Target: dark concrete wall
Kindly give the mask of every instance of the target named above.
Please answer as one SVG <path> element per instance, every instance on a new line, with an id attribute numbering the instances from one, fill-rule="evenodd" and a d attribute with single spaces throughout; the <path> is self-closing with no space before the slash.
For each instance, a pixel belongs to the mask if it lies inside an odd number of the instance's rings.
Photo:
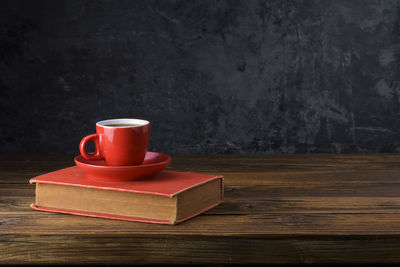
<path id="1" fill-rule="evenodd" d="M 332 1 L 213 1 L 209 0 L 185 1 L 0 1 L 0 152 L 67 152 L 78 153 L 77 146 L 82 137 L 93 132 L 95 122 L 104 119 L 125 117 L 142 118 L 152 121 L 150 150 L 171 153 L 218 153 L 241 152 L 273 153 L 336 152 L 400 152 L 400 106 L 399 102 L 400 60 L 400 1 L 381 1 L 352 0 Z"/>

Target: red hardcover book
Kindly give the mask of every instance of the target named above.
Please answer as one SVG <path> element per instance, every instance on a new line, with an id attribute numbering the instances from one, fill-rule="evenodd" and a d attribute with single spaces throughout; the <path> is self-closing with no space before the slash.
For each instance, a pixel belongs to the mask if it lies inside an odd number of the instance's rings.
<path id="1" fill-rule="evenodd" d="M 36 210 L 105 218 L 164 224 L 177 224 L 200 214 L 218 205 L 223 199 L 223 176 L 186 172 L 163 171 L 147 179 L 132 181 L 103 181 L 90 178 L 79 167 L 75 166 L 41 175 L 31 179 L 30 183 L 36 183 L 36 203 L 30 206 Z"/>

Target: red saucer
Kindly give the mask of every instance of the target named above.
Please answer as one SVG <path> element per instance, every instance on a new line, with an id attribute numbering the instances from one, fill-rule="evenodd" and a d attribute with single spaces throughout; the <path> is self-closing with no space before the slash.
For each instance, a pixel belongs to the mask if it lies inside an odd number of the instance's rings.
<path id="1" fill-rule="evenodd" d="M 147 152 L 144 161 L 141 165 L 129 166 L 110 166 L 106 165 L 104 160 L 88 160 L 79 155 L 74 158 L 74 160 L 77 166 L 86 172 L 88 176 L 94 178 L 103 180 L 116 181 L 127 181 L 147 178 L 159 172 L 168 166 L 171 160 L 170 156 L 165 154 L 154 152 Z"/>

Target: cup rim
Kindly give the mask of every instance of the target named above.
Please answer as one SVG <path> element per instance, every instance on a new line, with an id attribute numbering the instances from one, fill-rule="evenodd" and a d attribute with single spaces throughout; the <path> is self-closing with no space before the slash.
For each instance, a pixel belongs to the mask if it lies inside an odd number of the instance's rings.
<path id="1" fill-rule="evenodd" d="M 125 118 L 121 118 L 117 119 L 111 119 L 99 121 L 96 124 L 96 126 L 98 126 L 106 128 L 130 128 L 141 127 L 150 124 L 150 122 L 146 120 L 141 119 Z M 125 124 L 130 123 L 134 124 L 138 124 L 140 125 L 130 126 L 107 126 L 107 124 L 111 124 L 112 123 L 116 124 L 118 123 Z"/>

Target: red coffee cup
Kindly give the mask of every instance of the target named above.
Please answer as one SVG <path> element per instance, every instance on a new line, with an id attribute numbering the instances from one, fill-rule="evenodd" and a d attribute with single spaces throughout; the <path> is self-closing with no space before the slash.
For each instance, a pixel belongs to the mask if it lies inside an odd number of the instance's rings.
<path id="1" fill-rule="evenodd" d="M 145 120 L 135 119 L 113 119 L 101 121 L 96 123 L 96 133 L 84 137 L 80 143 L 79 148 L 81 155 L 88 160 L 103 160 L 104 158 L 106 164 L 112 166 L 129 166 L 142 164 L 146 154 L 149 141 L 150 129 L 150 122 Z M 90 154 L 86 152 L 86 146 L 89 141 L 93 141 L 95 145 L 95 152 Z"/>

